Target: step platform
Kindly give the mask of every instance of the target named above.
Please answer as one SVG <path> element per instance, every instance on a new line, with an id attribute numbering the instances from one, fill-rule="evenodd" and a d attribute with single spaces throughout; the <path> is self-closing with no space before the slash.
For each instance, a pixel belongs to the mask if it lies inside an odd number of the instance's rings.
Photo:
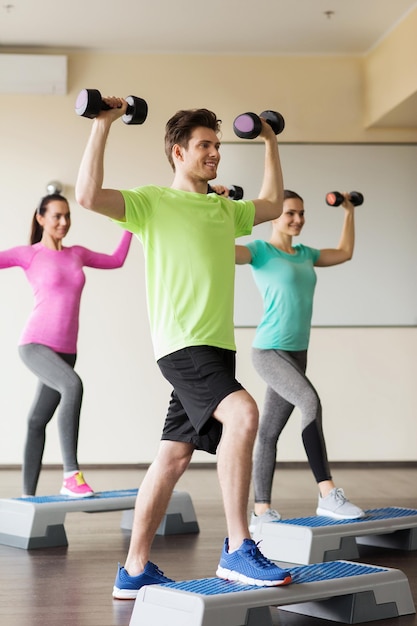
<path id="1" fill-rule="evenodd" d="M 317 563 L 341 559 L 353 560 L 359 557 L 358 544 L 377 546 L 405 550 L 417 550 L 417 510 L 398 507 L 388 507 L 367 510 L 364 518 L 353 520 L 334 520 L 326 517 L 316 516 L 290 519 L 257 524 L 253 536 L 254 541 L 262 541 L 262 551 L 270 560 L 301 564 Z"/>
<path id="2" fill-rule="evenodd" d="M 72 512 L 96 513 L 114 511 L 132 511 L 131 522 L 122 519 L 121 528 L 128 530 L 132 528 L 133 513 L 138 489 L 96 492 L 94 496 L 87 498 L 79 498 L 57 495 L 8 499 L 0 499 L 0 544 L 26 549 L 57 547 L 69 545 L 64 526 L 66 514 Z M 198 533 L 199 528 L 190 496 L 186 492 L 174 491 L 165 516 L 157 531 L 158 535 Z"/>
<path id="3" fill-rule="evenodd" d="M 278 607 L 287 611 L 344 623 L 353 624 L 396 617 L 416 613 L 408 580 L 400 570 L 342 561 L 330 562 L 289 568 L 294 581 L 288 586 L 263 588 L 212 578 L 147 586 L 139 590 L 131 617 L 130 626 L 142 626 L 146 624 L 156 624 L 160 626 L 217 626 L 222 623 L 231 626 L 273 626 L 270 607 Z"/>

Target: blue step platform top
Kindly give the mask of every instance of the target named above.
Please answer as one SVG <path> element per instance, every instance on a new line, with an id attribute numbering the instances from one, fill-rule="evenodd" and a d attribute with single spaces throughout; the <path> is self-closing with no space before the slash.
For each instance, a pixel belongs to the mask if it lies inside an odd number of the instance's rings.
<path id="1" fill-rule="evenodd" d="M 351 562 L 336 561 L 304 566 L 289 567 L 292 577 L 292 584 L 310 583 L 320 581 L 332 580 L 351 577 L 360 575 L 362 576 L 389 570 L 387 568 L 383 568 L 370 565 L 364 565 Z M 161 587 L 173 589 L 208 596 L 248 591 L 265 590 L 265 587 L 259 587 L 225 580 L 215 577 L 211 578 L 191 580 L 179 582 L 164 583 Z M 275 587 L 276 592 L 279 592 L 280 587 Z"/>
<path id="2" fill-rule="evenodd" d="M 310 565 L 289 567 L 294 581 L 289 585 L 273 587 L 259 587 L 213 578 L 175 582 L 143 587 L 139 591 L 131 617 L 130 626 L 142 626 L 146 624 L 156 624 L 160 626 L 273 626 L 270 607 L 278 607 L 282 610 L 351 624 L 416 613 L 407 578 L 399 570 L 343 561 L 336 561 Z"/>
<path id="3" fill-rule="evenodd" d="M 413 517 L 417 517 L 417 510 L 399 507 L 387 507 L 383 508 L 371 509 L 365 511 L 365 517 L 356 519 L 338 520 L 322 516 L 312 516 L 287 519 L 281 519 L 278 523 L 310 527 L 337 526 L 349 525 L 353 524 L 358 525 L 358 534 L 360 534 L 360 525 L 377 521 L 404 518 Z"/>
<path id="4" fill-rule="evenodd" d="M 88 498 L 69 496 L 57 494 L 57 495 L 36 496 L 12 498 L 14 500 L 36 504 L 68 502 L 75 501 L 93 501 L 117 498 L 132 497 L 136 497 L 139 488 L 134 489 L 129 489 L 97 492 L 95 492 L 94 495 Z"/>

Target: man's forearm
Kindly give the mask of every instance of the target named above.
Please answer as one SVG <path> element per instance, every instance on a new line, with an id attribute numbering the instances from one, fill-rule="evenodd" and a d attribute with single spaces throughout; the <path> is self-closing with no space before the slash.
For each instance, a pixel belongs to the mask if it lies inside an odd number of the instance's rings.
<path id="1" fill-rule="evenodd" d="M 283 203 L 283 179 L 281 166 L 276 138 L 268 138 L 265 142 L 265 153 L 264 174 L 259 197 L 260 199 L 264 199 L 274 203 Z"/>
<path id="2" fill-rule="evenodd" d="M 92 128 L 81 162 L 76 183 L 75 191 L 77 202 L 86 208 L 93 210 L 98 206 L 100 195 L 102 189 L 104 177 L 104 155 L 105 147 L 110 128 L 109 122 L 105 120 L 101 120 L 95 119 Z"/>

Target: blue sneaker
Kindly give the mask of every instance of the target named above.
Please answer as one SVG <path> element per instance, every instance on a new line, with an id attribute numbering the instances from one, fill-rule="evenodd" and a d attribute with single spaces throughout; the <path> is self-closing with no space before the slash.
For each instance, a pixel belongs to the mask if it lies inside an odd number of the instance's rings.
<path id="1" fill-rule="evenodd" d="M 166 577 L 163 573 L 156 565 L 149 561 L 148 561 L 142 573 L 136 576 L 130 576 L 127 572 L 124 567 L 119 564 L 112 595 L 117 599 L 136 599 L 139 589 L 145 585 L 160 584 L 174 581 Z"/>
<path id="2" fill-rule="evenodd" d="M 257 586 L 272 586 L 285 585 L 291 583 L 291 575 L 289 571 L 280 568 L 262 554 L 258 548 L 257 544 L 251 539 L 245 539 L 239 549 L 231 553 L 228 552 L 228 539 L 226 538 L 216 575 L 221 578 L 229 580 Z"/>

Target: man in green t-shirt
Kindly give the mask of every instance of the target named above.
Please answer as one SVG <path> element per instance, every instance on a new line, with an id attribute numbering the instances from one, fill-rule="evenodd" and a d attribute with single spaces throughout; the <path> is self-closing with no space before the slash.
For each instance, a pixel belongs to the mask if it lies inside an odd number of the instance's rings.
<path id="1" fill-rule="evenodd" d="M 263 586 L 289 584 L 291 575 L 264 557 L 250 537 L 247 515 L 253 448 L 258 425 L 258 411 L 255 401 L 235 378 L 235 349 L 233 319 L 235 238 L 250 233 L 253 225 L 276 218 L 282 212 L 283 186 L 276 136 L 264 119 L 260 136 L 265 144 L 265 170 L 258 199 L 234 201 L 213 193 L 207 194 L 209 181 L 215 179 L 220 158 L 220 120 L 208 109 L 179 110 L 166 124 L 165 151 L 175 175 L 171 187 L 145 186 L 129 190 L 103 189 L 105 147 L 111 124 L 125 113 L 127 104 L 123 98 L 104 98 L 110 109 L 101 112 L 93 121 L 91 133 L 81 164 L 76 187 L 77 200 L 83 206 L 113 219 L 140 239 L 145 253 L 148 308 L 155 357 L 163 375 L 173 387 L 159 450 L 142 483 L 138 495 L 129 550 L 124 567 L 119 566 L 113 590 L 114 598 L 134 599 L 142 586 L 170 581 L 149 559 L 151 544 L 169 503 L 175 485 L 189 464 L 195 448 L 218 454 L 218 471 L 228 531 L 216 574 L 222 578 Z"/>

